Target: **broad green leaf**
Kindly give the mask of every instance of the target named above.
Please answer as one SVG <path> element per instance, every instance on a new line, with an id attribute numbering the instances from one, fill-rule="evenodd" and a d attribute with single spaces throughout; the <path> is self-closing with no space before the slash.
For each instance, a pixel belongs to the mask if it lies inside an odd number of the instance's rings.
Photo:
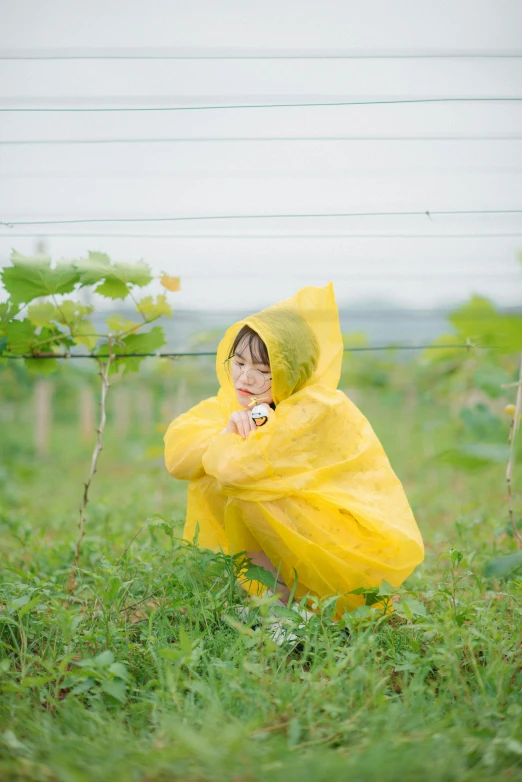
<path id="1" fill-rule="evenodd" d="M 58 370 L 58 361 L 53 358 L 42 359 L 34 358 L 29 359 L 25 359 L 24 364 L 29 372 L 34 375 L 42 375 L 46 376 L 52 374 Z"/>
<path id="2" fill-rule="evenodd" d="M 76 261 L 75 266 L 79 273 L 82 286 L 95 284 L 102 281 L 107 275 L 111 273 L 111 262 L 108 255 L 100 252 L 88 251 L 88 258 Z"/>
<path id="3" fill-rule="evenodd" d="M 82 694 L 89 691 L 95 684 L 95 680 L 91 678 L 87 678 L 82 681 L 74 687 L 71 691 L 71 695 L 77 695 Z"/>
<path id="4" fill-rule="evenodd" d="M 109 665 L 109 671 L 116 677 L 125 681 L 128 681 L 130 677 L 126 667 L 123 663 L 116 662 Z"/>
<path id="5" fill-rule="evenodd" d="M 124 704 L 126 700 L 126 686 L 125 682 L 120 679 L 116 679 L 114 680 L 101 683 L 101 688 L 103 692 L 104 692 L 119 702 L 119 703 Z"/>
<path id="6" fill-rule="evenodd" d="M 503 556 L 489 561 L 486 565 L 484 572 L 486 577 L 497 578 L 508 578 L 522 568 L 522 551 L 518 551 L 510 555 Z"/>
<path id="7" fill-rule="evenodd" d="M 157 650 L 157 654 L 164 659 L 170 662 L 175 663 L 179 662 L 184 656 L 184 653 L 176 646 L 172 645 L 171 647 L 167 647 L 163 648 Z"/>
<path id="8" fill-rule="evenodd" d="M 155 303 L 153 296 L 149 296 L 137 302 L 137 310 L 148 320 L 162 316 L 172 316 L 172 309 L 167 300 L 165 295 L 158 295 Z"/>
<path id="9" fill-rule="evenodd" d="M 125 299 L 129 294 L 131 287 L 130 285 L 111 275 L 102 283 L 96 287 L 95 292 L 107 298 L 114 299 Z"/>
<path id="10" fill-rule="evenodd" d="M 55 319 L 61 324 L 71 326 L 74 330 L 74 326 L 86 316 L 94 311 L 94 307 L 91 305 L 83 305 L 75 301 L 69 300 L 65 300 L 58 305 L 56 309 L 56 315 Z"/>
<path id="11" fill-rule="evenodd" d="M 445 462 L 459 468 L 472 470 L 499 464 L 507 463 L 509 456 L 509 445 L 493 443 L 477 443 L 475 444 L 465 445 L 459 448 L 446 451 L 438 455 L 437 459 Z"/>
<path id="12" fill-rule="evenodd" d="M 108 327 L 111 332 L 119 332 L 128 331 L 134 328 L 139 328 L 140 324 L 132 321 L 128 319 L 124 318 L 119 314 L 114 314 L 106 318 L 106 322 Z"/>
<path id="13" fill-rule="evenodd" d="M 106 254 L 89 251 L 88 259 L 80 259 L 76 264 L 82 286 L 98 284 L 94 291 L 110 299 L 124 298 L 128 295 L 133 285 L 142 287 L 148 284 L 152 278 L 149 267 L 142 261 L 131 263 L 112 263 Z"/>
<path id="14" fill-rule="evenodd" d="M 31 349 L 36 336 L 36 326 L 27 319 L 22 320 L 17 320 L 9 322 L 6 326 L 6 334 L 8 342 L 8 350 L 15 355 L 31 354 Z"/>
<path id="15" fill-rule="evenodd" d="M 476 405 L 472 408 L 465 408 L 461 410 L 460 417 L 467 430 L 471 432 L 475 440 L 479 441 L 498 442 L 505 443 L 506 437 L 506 427 L 503 420 L 494 415 L 488 406 L 481 403 Z"/>
<path id="16" fill-rule="evenodd" d="M 98 338 L 96 334 L 94 325 L 89 320 L 84 320 L 74 328 L 74 340 L 76 344 L 83 345 L 89 350 L 91 351 L 95 348 Z"/>
<path id="17" fill-rule="evenodd" d="M 494 344 L 489 339 L 494 339 L 495 331 L 495 325 L 499 319 L 499 315 L 493 304 L 487 298 L 474 295 L 471 299 L 451 314 L 448 319 L 458 332 L 466 338 L 479 341 L 483 344 Z"/>
<path id="18" fill-rule="evenodd" d="M 256 581 L 268 588 L 273 589 L 277 587 L 276 580 L 276 576 L 261 566 L 255 565 L 250 565 L 243 571 L 242 576 L 248 581 Z"/>
<path id="19" fill-rule="evenodd" d="M 522 350 L 522 317 L 513 315 L 504 315 L 498 312 L 490 301 L 483 297 L 473 296 L 471 300 L 450 315 L 449 320 L 464 338 L 468 338 L 484 346 L 495 346 L 505 352 L 513 352 Z"/>
<path id="20" fill-rule="evenodd" d="M 93 662 L 98 666 L 103 667 L 107 667 L 111 665 L 114 661 L 114 653 L 109 650 L 105 650 L 93 658 Z"/>
<path id="21" fill-rule="evenodd" d="M 2 325 L 11 320 L 17 315 L 20 309 L 19 305 L 16 305 L 11 301 L 0 303 L 0 323 Z"/>
<path id="22" fill-rule="evenodd" d="M 409 620 L 417 616 L 427 617 L 426 608 L 422 602 L 414 598 L 408 597 L 403 597 L 399 603 L 395 605 L 395 612 L 399 615 L 403 616 Z"/>
<path id="23" fill-rule="evenodd" d="M 130 353 L 146 354 L 147 355 L 119 359 L 114 362 L 115 369 L 122 365 L 128 370 L 131 371 L 139 369 L 140 364 L 148 354 L 152 354 L 165 343 L 164 333 L 162 327 L 156 326 L 147 332 L 136 334 L 131 334 L 126 337 L 118 344 L 113 346 L 113 352 L 117 355 L 123 355 Z M 107 355 L 107 346 L 104 345 L 99 350 L 99 355 Z"/>
<path id="24" fill-rule="evenodd" d="M 4 268 L 1 274 L 4 287 L 9 294 L 14 304 L 27 303 L 38 297 L 54 294 L 61 294 L 71 292 L 79 281 L 79 273 L 71 263 L 61 263 L 52 268 L 50 258 L 44 256 L 26 257 L 13 250 L 11 257 L 12 266 Z"/>
<path id="25" fill-rule="evenodd" d="M 28 316 L 30 321 L 36 326 L 52 326 L 52 321 L 56 316 L 56 307 L 51 302 L 43 301 L 34 304 L 28 307 Z"/>

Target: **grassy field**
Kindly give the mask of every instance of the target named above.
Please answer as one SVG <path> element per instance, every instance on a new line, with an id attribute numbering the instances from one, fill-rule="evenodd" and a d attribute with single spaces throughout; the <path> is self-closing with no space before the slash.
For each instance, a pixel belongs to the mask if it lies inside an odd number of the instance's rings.
<path id="1" fill-rule="evenodd" d="M 49 454 L 41 459 L 34 454 L 31 415 L 3 416 L 0 478 L 1 630 L 0 779 L 7 780 L 146 782 L 174 780 L 256 782 L 344 780 L 522 780 L 522 671 L 520 663 L 520 576 L 506 577 L 490 563 L 516 551 L 508 524 L 504 463 L 465 472 L 437 455 L 467 440 L 461 410 L 474 408 L 477 365 L 458 375 L 424 372 L 389 361 L 346 374 L 342 381 L 373 425 L 407 491 L 426 543 L 426 560 L 393 597 L 397 610 L 389 615 L 366 606 L 336 622 L 331 621 L 332 604 L 325 601 L 303 628 L 287 613 L 281 618 L 299 638 L 298 646 L 278 647 L 269 635 L 274 610 L 268 597 L 255 603 L 256 627 L 240 626 L 228 618 L 244 599 L 235 579 L 242 562 L 180 542 L 187 486 L 168 477 L 161 458 L 161 415 L 148 434 L 132 429 L 122 438 L 110 425 L 88 508 L 86 535 L 74 591 L 67 591 L 81 496 L 93 443 L 82 441 L 65 401 L 54 425 Z M 198 385 L 198 398 L 211 391 Z"/>

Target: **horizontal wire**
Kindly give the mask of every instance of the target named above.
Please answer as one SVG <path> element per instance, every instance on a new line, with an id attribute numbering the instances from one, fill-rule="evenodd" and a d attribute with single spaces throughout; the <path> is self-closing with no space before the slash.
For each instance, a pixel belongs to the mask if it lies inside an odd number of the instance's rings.
<path id="1" fill-rule="evenodd" d="M 19 53 L 7 50 L 0 51 L 0 60 L 11 61 L 81 60 L 227 60 L 354 60 L 437 59 L 522 59 L 522 52 L 464 52 L 460 51 L 448 52 L 426 51 L 406 53 L 388 52 L 373 53 L 337 51 L 335 52 L 309 51 L 305 53 L 298 53 L 294 51 L 284 51 L 247 53 L 242 50 L 226 54 L 221 52 L 194 53 L 186 52 L 158 52 L 136 51 L 132 52 L 117 50 L 103 53 L 95 50 L 80 52 L 68 50 L 43 52 L 39 51 L 23 50 Z"/>
<path id="2" fill-rule="evenodd" d="M 208 356 L 217 356 L 216 350 L 206 352 L 168 352 L 146 353 L 108 354 L 64 354 L 22 355 L 0 354 L 0 359 L 22 359 L 27 360 L 60 359 L 66 360 L 73 359 L 100 359 L 104 358 L 123 359 L 135 357 L 144 358 L 148 357 L 165 358 Z M 470 350 L 475 349 L 499 349 L 498 346 L 480 346 L 472 344 L 418 345 L 398 345 L 355 347 L 344 347 L 342 352 L 370 352 L 392 350 L 415 350 L 462 349 Z"/>
<path id="3" fill-rule="evenodd" d="M 500 232 L 490 233 L 456 234 L 399 234 L 395 233 L 371 234 L 331 234 L 326 233 L 318 234 L 193 234 L 109 233 L 90 232 L 86 233 L 55 233 L 28 232 L 24 233 L 0 233 L 0 239 L 23 238 L 108 238 L 173 239 L 205 239 L 209 240 L 224 239 L 229 240 L 292 239 L 357 239 L 361 238 L 376 239 L 402 238 L 411 239 L 471 239 L 494 238 L 511 238 L 522 237 L 522 233 L 504 233 Z"/>
<path id="4" fill-rule="evenodd" d="M 365 101 L 300 102 L 290 103 L 250 104 L 233 104 L 190 106 L 144 107 L 98 107 L 54 108 L 50 107 L 14 108 L 0 107 L 0 113 L 25 113 L 29 112 L 66 113 L 119 112 L 173 112 L 219 110 L 246 109 L 322 107 L 332 107 L 374 105 L 418 104 L 435 103 L 476 102 L 522 102 L 522 97 L 444 97 L 442 98 L 396 99 Z"/>
<path id="5" fill-rule="evenodd" d="M 25 225 L 87 224 L 92 223 L 150 223 L 165 222 L 198 221 L 261 219 L 292 219 L 362 217 L 395 216 L 423 216 L 431 219 L 431 215 L 474 215 L 497 214 L 522 214 L 522 209 L 493 209 L 489 210 L 444 210 L 364 212 L 328 213 L 247 214 L 243 215 L 204 215 L 163 217 L 115 218 L 77 218 L 57 220 L 32 220 L 20 221 L 16 220 L 0 221 L 0 226 L 7 227 Z"/>
<path id="6" fill-rule="evenodd" d="M 485 141 L 522 141 L 522 135 L 491 136 L 468 136 L 461 135 L 457 136 L 301 136 L 219 137 L 182 137 L 160 138 L 116 138 L 94 139 L 36 139 L 20 140 L 14 139 L 0 140 L 0 146 L 15 145 L 76 145 L 99 144 L 145 144 L 168 143 L 216 143 L 279 142 L 333 142 L 356 141 Z"/>
<path id="7" fill-rule="evenodd" d="M 117 183 L 130 181 L 146 183 L 171 179 L 176 176 L 179 182 L 198 176 L 197 172 L 184 173 L 182 168 L 172 167 L 161 171 L 152 169 L 139 171 L 128 170 L 117 170 L 107 173 L 98 172 L 94 169 L 81 171 L 68 170 L 26 171 L 0 172 L 2 180 L 42 182 L 75 182 L 92 181 Z M 298 182 L 302 180 L 327 179 L 337 182 L 353 180 L 356 175 L 358 179 L 375 179 L 374 170 L 339 169 L 333 173 L 302 169 L 295 171 L 279 166 L 270 171 L 260 165 L 258 168 L 244 169 L 231 167 L 227 170 L 206 171 L 208 178 L 219 181 L 244 180 L 263 180 L 269 178 L 274 181 L 291 178 Z M 387 179 L 406 175 L 427 177 L 430 176 L 468 176 L 473 177 L 488 176 L 507 177 L 511 178 L 522 176 L 522 166 L 486 164 L 477 163 L 470 165 L 412 165 L 406 164 L 400 167 L 381 170 L 381 176 Z M 180 160 L 181 165 L 187 161 Z"/>

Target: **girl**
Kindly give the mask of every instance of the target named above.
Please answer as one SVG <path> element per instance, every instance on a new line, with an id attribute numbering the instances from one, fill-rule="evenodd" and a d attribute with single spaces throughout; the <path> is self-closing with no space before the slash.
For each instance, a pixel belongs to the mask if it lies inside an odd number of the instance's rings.
<path id="1" fill-rule="evenodd" d="M 337 616 L 362 604 L 364 599 L 351 591 L 379 585 L 383 579 L 398 587 L 423 559 L 423 542 L 402 487 L 367 419 L 337 387 L 341 371 L 343 345 L 333 284 L 320 288 L 304 287 L 293 296 L 231 326 L 219 344 L 216 366 L 220 388 L 217 395 L 201 402 L 171 423 L 164 437 L 166 466 L 172 477 L 189 481 L 187 516 L 183 537 L 192 541 L 199 526 L 198 545 L 234 554 L 245 550 L 252 561 L 279 575 L 285 586 L 281 597 L 287 598 L 297 576 L 296 600 L 308 593 L 319 597 L 338 593 Z M 268 406 L 266 424 L 256 427 L 250 412 L 252 404 L 261 402 Z"/>

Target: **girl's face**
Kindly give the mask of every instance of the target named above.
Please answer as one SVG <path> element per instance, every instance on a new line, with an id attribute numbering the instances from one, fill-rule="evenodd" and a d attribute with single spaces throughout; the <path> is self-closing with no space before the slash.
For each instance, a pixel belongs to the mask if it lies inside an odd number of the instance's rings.
<path id="1" fill-rule="evenodd" d="M 256 397 L 259 402 L 269 404 L 273 401 L 271 392 L 272 380 L 270 365 L 257 363 L 253 361 L 249 345 L 244 343 L 238 346 L 234 356 L 230 361 L 231 374 L 239 404 L 246 408 L 252 407 L 252 397 Z"/>

